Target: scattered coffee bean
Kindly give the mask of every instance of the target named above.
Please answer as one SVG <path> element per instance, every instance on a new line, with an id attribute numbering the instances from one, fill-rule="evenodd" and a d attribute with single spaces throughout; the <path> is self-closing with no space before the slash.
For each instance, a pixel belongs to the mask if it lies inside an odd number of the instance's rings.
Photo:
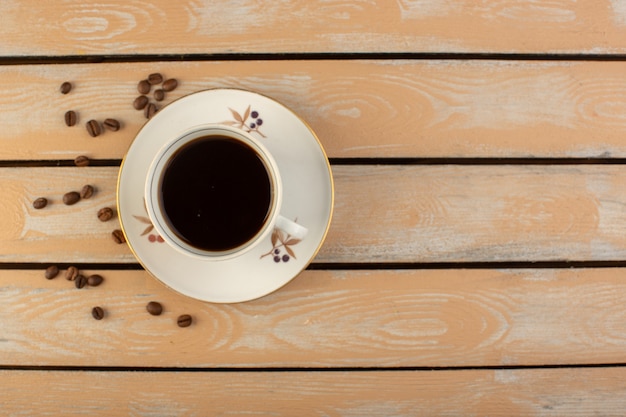
<path id="1" fill-rule="evenodd" d="M 80 289 L 84 288 L 87 284 L 87 279 L 84 275 L 80 274 L 79 274 L 74 281 L 75 283 L 76 288 Z"/>
<path id="2" fill-rule="evenodd" d="M 145 107 L 144 112 L 144 114 L 147 119 L 149 119 L 153 117 L 154 115 L 158 110 L 155 104 L 154 103 L 150 103 Z"/>
<path id="3" fill-rule="evenodd" d="M 164 82 L 163 83 L 162 88 L 165 92 L 169 92 L 172 91 L 177 88 L 178 84 L 178 82 L 177 80 L 172 78 L 173 79 L 169 79 Z"/>
<path id="4" fill-rule="evenodd" d="M 107 129 L 114 132 L 119 130 L 121 126 L 119 121 L 115 119 L 109 118 L 108 118 L 103 122 L 103 126 Z"/>
<path id="5" fill-rule="evenodd" d="M 88 157 L 84 155 L 79 155 L 81 156 L 77 156 L 74 160 L 74 164 L 79 167 L 81 167 L 88 166 L 90 163 L 90 161 Z"/>
<path id="6" fill-rule="evenodd" d="M 184 315 L 180 315 L 177 320 L 177 323 L 179 327 L 188 327 L 192 324 L 192 320 L 193 321 L 191 316 L 187 314 L 182 314 Z"/>
<path id="7" fill-rule="evenodd" d="M 84 185 L 81 190 L 80 193 L 80 197 L 83 199 L 88 199 L 92 197 L 95 191 L 94 187 L 91 185 Z"/>
<path id="8" fill-rule="evenodd" d="M 143 80 L 139 82 L 137 88 L 139 93 L 142 94 L 147 94 L 149 93 L 151 89 L 151 85 L 148 80 Z"/>
<path id="9" fill-rule="evenodd" d="M 92 317 L 97 320 L 102 320 L 104 317 L 105 312 L 104 311 L 102 307 L 98 306 L 92 308 Z"/>
<path id="10" fill-rule="evenodd" d="M 91 275 L 87 278 L 87 285 L 90 286 L 94 287 L 98 286 L 102 283 L 104 279 L 101 275 L 95 274 Z"/>
<path id="11" fill-rule="evenodd" d="M 79 274 L 79 269 L 73 266 L 70 266 L 66 271 L 65 275 L 66 279 L 70 281 L 74 281 L 77 277 Z"/>
<path id="12" fill-rule="evenodd" d="M 112 237 L 115 242 L 119 244 L 122 244 L 126 242 L 126 241 L 125 237 L 122 231 L 118 229 L 117 229 L 112 232 Z"/>
<path id="13" fill-rule="evenodd" d="M 154 301 L 150 301 L 146 306 L 146 310 L 147 310 L 149 314 L 156 316 L 160 315 L 161 314 L 163 310 L 162 305 L 158 302 Z"/>
<path id="14" fill-rule="evenodd" d="M 155 100 L 159 102 L 163 100 L 165 97 L 165 91 L 162 89 L 156 89 L 153 95 Z"/>
<path id="15" fill-rule="evenodd" d="M 75 111 L 70 110 L 65 113 L 65 121 L 66 125 L 70 127 L 76 125 L 77 121 L 77 115 Z"/>
<path id="16" fill-rule="evenodd" d="M 152 85 L 158 84 L 162 82 L 163 82 L 163 76 L 159 73 L 153 73 L 148 76 L 148 82 Z"/>
<path id="17" fill-rule="evenodd" d="M 97 216 L 100 221 L 105 222 L 111 220 L 113 217 L 113 210 L 109 207 L 104 207 L 99 210 Z"/>
<path id="18" fill-rule="evenodd" d="M 64 193 L 63 200 L 64 204 L 68 205 L 72 205 L 77 203 L 80 199 L 81 198 L 79 193 L 75 191 L 72 191 L 65 194 Z"/>
<path id="19" fill-rule="evenodd" d="M 86 123 L 86 128 L 90 136 L 95 137 L 99 136 L 102 132 L 100 124 L 95 120 L 91 120 Z"/>
<path id="20" fill-rule="evenodd" d="M 59 273 L 59 268 L 55 265 L 50 265 L 45 271 L 45 278 L 49 280 L 55 278 Z"/>
<path id="21" fill-rule="evenodd" d="M 48 201 L 46 198 L 42 197 L 41 197 L 34 200 L 33 205 L 34 208 L 40 210 L 38 209 L 42 209 L 47 206 Z"/>
<path id="22" fill-rule="evenodd" d="M 63 94 L 67 94 L 71 91 L 72 87 L 72 85 L 71 83 L 66 81 L 67 82 L 63 82 L 60 87 L 60 92 Z"/>
<path id="23" fill-rule="evenodd" d="M 149 99 L 146 95 L 142 95 L 136 98 L 133 103 L 133 107 L 137 110 L 141 110 L 143 109 L 148 105 Z"/>

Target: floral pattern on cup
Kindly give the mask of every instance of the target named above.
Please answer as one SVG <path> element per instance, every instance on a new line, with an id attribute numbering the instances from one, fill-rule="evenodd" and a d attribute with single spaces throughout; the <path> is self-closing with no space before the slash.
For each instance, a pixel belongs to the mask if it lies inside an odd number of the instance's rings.
<path id="1" fill-rule="evenodd" d="M 156 233 L 150 233 L 154 230 L 154 226 L 151 221 L 147 215 L 147 209 L 146 212 L 146 216 L 142 216 L 134 215 L 132 216 L 140 222 L 147 225 L 143 232 L 142 231 L 141 236 L 146 236 L 147 234 L 147 239 L 152 243 L 156 242 L 163 243 L 164 239 L 160 235 Z M 144 201 L 144 210 L 145 208 L 145 199 Z"/>
<path id="2" fill-rule="evenodd" d="M 221 123 L 224 124 L 237 127 L 249 133 L 258 133 L 261 137 L 266 138 L 266 137 L 260 130 L 260 128 L 263 124 L 263 120 L 257 110 L 252 110 L 250 104 L 245 111 L 241 113 L 231 108 L 229 108 L 234 120 L 228 120 Z"/>
<path id="3" fill-rule="evenodd" d="M 297 245 L 301 240 L 284 233 L 281 229 L 275 228 L 272 233 L 271 237 L 272 249 L 268 252 L 260 256 L 260 260 L 268 256 L 271 256 L 275 263 L 288 262 L 292 258 L 297 259 L 293 246 Z M 285 253 L 281 252 L 284 248 Z"/>

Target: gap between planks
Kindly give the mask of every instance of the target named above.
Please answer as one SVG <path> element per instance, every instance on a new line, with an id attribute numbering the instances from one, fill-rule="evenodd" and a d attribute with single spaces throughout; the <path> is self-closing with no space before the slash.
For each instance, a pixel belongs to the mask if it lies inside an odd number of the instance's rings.
<path id="1" fill-rule="evenodd" d="M 358 262 L 350 263 L 346 262 L 330 263 L 316 262 L 309 264 L 305 270 L 310 271 L 377 271 L 412 270 L 416 271 L 423 270 L 451 270 L 514 269 L 540 270 L 545 269 L 597 269 L 626 268 L 626 260 L 588 261 L 578 261 L 563 260 L 559 261 L 481 262 L 417 262 L 413 263 L 393 262 L 382 263 L 366 262 Z M 70 266 L 74 266 L 80 269 L 117 270 L 137 271 L 145 269 L 138 263 L 108 263 L 64 262 L 0 262 L 0 270 L 43 270 L 52 264 L 62 269 L 66 269 Z"/>
<path id="2" fill-rule="evenodd" d="M 335 158 L 329 157 L 329 161 L 332 166 L 349 166 L 362 165 L 366 166 L 377 165 L 421 165 L 425 166 L 438 165 L 467 166 L 489 166 L 512 165 L 626 165 L 626 158 L 617 157 L 613 158 L 596 157 L 582 158 L 577 157 L 567 158 L 544 158 L 540 157 L 532 158 L 503 157 L 493 158 L 466 158 L 462 157 L 440 158 L 416 157 L 387 157 L 373 158 L 363 157 L 343 158 L 339 157 Z M 56 167 L 74 167 L 76 163 L 72 160 L 64 159 L 62 160 L 0 160 L 0 168 Z M 89 166 L 108 167 L 119 167 L 123 159 L 91 159 Z"/>
<path id="3" fill-rule="evenodd" d="M 171 62 L 242 61 L 337 61 L 364 60 L 409 60 L 422 61 L 426 60 L 467 61 L 495 60 L 502 61 L 546 61 L 611 62 L 626 61 L 626 54 L 608 52 L 603 54 L 583 53 L 477 53 L 451 52 L 314 52 L 293 53 L 230 53 L 140 54 L 73 55 L 53 56 L 40 55 L 28 56 L 0 56 L 0 65 L 27 65 L 121 63 L 148 63 Z"/>
<path id="4" fill-rule="evenodd" d="M 596 364 L 563 364 L 492 366 L 406 366 L 388 367 L 390 366 L 352 367 L 339 366 L 335 367 L 181 367 L 137 366 L 45 366 L 19 365 L 0 365 L 0 371 L 49 372 L 109 372 L 113 373 L 138 372 L 165 373 L 173 372 L 198 373 L 288 373 L 315 372 L 319 373 L 352 372 L 450 372 L 473 371 L 513 371 L 532 370 L 567 369 L 571 370 L 580 369 L 605 369 L 626 368 L 626 363 L 600 363 Z"/>

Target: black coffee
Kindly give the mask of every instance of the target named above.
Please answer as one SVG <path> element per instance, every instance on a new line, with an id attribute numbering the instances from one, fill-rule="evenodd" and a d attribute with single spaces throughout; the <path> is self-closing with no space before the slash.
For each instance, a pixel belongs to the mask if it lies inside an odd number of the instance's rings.
<path id="1" fill-rule="evenodd" d="M 271 181 L 264 164 L 255 150 L 242 142 L 221 136 L 207 136 L 193 140 L 175 153 L 164 170 L 161 187 L 161 200 L 164 216 L 177 236 L 190 245 L 203 250 L 214 251 L 223 251 L 235 248 L 250 240 L 263 226 L 268 215 L 272 196 Z"/>

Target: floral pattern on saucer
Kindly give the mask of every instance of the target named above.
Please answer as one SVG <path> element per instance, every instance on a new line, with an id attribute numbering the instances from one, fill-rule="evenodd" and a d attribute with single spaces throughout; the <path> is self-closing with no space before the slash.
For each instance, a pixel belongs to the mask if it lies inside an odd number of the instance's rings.
<path id="1" fill-rule="evenodd" d="M 273 260 L 277 263 L 284 262 L 288 262 L 292 258 L 297 259 L 297 258 L 292 246 L 296 245 L 302 241 L 285 234 L 282 230 L 275 228 L 271 237 L 272 249 L 268 252 L 260 256 L 260 260 L 268 256 L 272 255 Z M 281 254 L 281 247 L 287 252 L 285 254 Z"/>
<path id="2" fill-rule="evenodd" d="M 260 130 L 260 128 L 263 124 L 263 119 L 260 118 L 259 112 L 255 110 L 251 110 L 251 106 L 249 104 L 247 108 L 242 114 L 235 110 L 231 108 L 229 108 L 234 120 L 229 120 L 221 122 L 226 125 L 235 126 L 249 133 L 258 133 L 261 137 L 266 138 L 266 137 Z"/>
<path id="3" fill-rule="evenodd" d="M 151 233 L 155 227 L 147 215 L 147 209 L 146 211 L 146 215 L 144 216 L 133 215 L 133 217 L 142 223 L 147 225 L 143 232 L 142 232 L 140 236 L 147 236 L 148 240 L 152 243 L 156 242 L 163 243 L 164 239 L 160 235 L 155 233 Z M 144 200 L 144 210 L 145 208 L 145 198 Z"/>

